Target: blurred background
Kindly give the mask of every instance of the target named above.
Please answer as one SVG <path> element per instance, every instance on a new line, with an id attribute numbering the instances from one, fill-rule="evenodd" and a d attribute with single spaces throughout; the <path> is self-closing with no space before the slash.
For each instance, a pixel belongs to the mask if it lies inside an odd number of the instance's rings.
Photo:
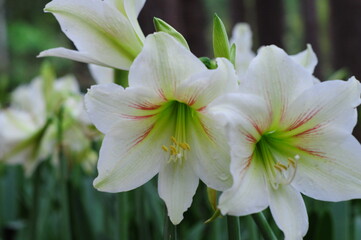
<path id="1" fill-rule="evenodd" d="M 315 74 L 320 80 L 339 79 L 346 79 L 354 75 L 361 80 L 361 0 L 147 0 L 139 18 L 140 25 L 146 34 L 154 32 L 152 17 L 156 16 L 169 23 L 185 36 L 193 53 L 198 56 L 212 56 L 211 43 L 211 34 L 213 14 L 217 13 L 223 20 L 230 36 L 233 26 L 238 22 L 248 22 L 253 32 L 253 50 L 256 51 L 261 45 L 274 44 L 283 48 L 290 54 L 295 54 L 305 49 L 307 42 L 311 44 L 319 59 Z M 73 211 L 71 218 L 73 239 L 162 239 L 164 208 L 156 193 L 156 183 L 153 181 L 141 188 L 122 195 L 107 194 L 96 192 L 92 187 L 93 175 L 75 172 L 75 183 L 70 188 L 72 198 L 70 206 Z M 74 49 L 71 43 L 61 31 L 53 15 L 42 13 L 47 0 L 0 0 L 0 107 L 6 107 L 9 102 L 9 93 L 21 84 L 29 82 L 39 74 L 39 69 L 43 60 L 35 57 L 43 50 L 61 46 Z M 0 240 L 23 239 L 32 239 L 27 230 L 32 227 L 32 214 L 35 189 L 22 174 L 22 170 L 16 167 L 0 166 Z M 361 239 L 361 201 L 352 201 L 340 203 L 324 203 L 306 199 L 310 221 L 310 229 L 305 239 Z M 199 191 L 192 208 L 186 215 L 186 220 L 179 227 L 181 239 L 226 239 L 225 218 L 206 225 L 202 223 L 213 214 L 207 202 L 203 185 Z M 61 206 L 53 192 L 56 185 L 50 181 L 52 173 L 43 169 L 40 175 L 41 190 L 36 199 L 45 199 L 37 208 L 42 211 L 36 225 L 37 239 L 62 239 L 60 225 L 61 217 L 57 211 Z M 93 82 L 86 65 L 58 58 L 48 58 L 59 77 L 69 73 L 75 74 L 84 92 Z M 241 221 L 244 239 L 262 239 L 250 217 L 243 217 Z M 119 224 L 120 215 L 128 219 L 128 222 Z M 356 127 L 355 136 L 361 137 L 361 128 Z M 124 212 L 117 214 L 123 208 L 128 209 Z M 123 229 L 126 233 L 119 231 Z"/>

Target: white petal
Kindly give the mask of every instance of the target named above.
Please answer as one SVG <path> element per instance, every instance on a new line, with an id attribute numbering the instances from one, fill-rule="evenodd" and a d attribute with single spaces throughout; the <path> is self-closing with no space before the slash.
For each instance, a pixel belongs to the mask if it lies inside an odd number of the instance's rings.
<path id="1" fill-rule="evenodd" d="M 11 109 L 22 111 L 27 113 L 32 120 L 40 126 L 41 124 L 45 123 L 46 119 L 46 110 L 43 92 L 42 78 L 36 78 L 31 81 L 31 84 L 19 86 L 11 95 Z M 14 118 L 15 119 L 18 117 Z"/>
<path id="2" fill-rule="evenodd" d="M 114 5 L 122 14 L 128 18 L 133 27 L 141 41 L 144 41 L 144 35 L 141 29 L 137 20 L 137 18 L 139 14 L 145 3 L 145 0 L 104 0 L 107 2 Z"/>
<path id="3" fill-rule="evenodd" d="M 353 136 L 349 136 L 342 144 L 332 144 L 332 139 L 330 139 L 329 146 L 325 146 L 319 151 L 322 151 L 324 156 L 320 157 L 301 156 L 299 162 L 295 179 L 292 184 L 300 191 L 306 195 L 316 199 L 328 201 L 341 201 L 356 198 L 361 198 L 361 145 Z"/>
<path id="4" fill-rule="evenodd" d="M 161 97 L 169 99 L 172 99 L 176 88 L 193 74 L 206 70 L 206 68 L 202 62 L 182 45 L 168 34 L 159 32 L 148 36 L 145 41 L 143 50 L 135 60 L 130 70 L 129 77 L 129 86 L 141 86 L 151 89 Z"/>
<path id="5" fill-rule="evenodd" d="M 176 163 L 171 162 L 166 164 L 163 170 L 160 171 L 158 178 L 158 191 L 161 198 L 165 201 L 168 211 L 168 215 L 170 219 L 174 225 L 179 224 L 183 218 L 183 213 L 191 206 L 192 200 L 197 188 L 199 180 L 198 178 L 192 169 L 191 164 L 184 162 L 181 166 L 178 162 Z"/>
<path id="6" fill-rule="evenodd" d="M 269 128 L 271 121 L 271 114 L 267 108 L 267 104 L 264 99 L 263 99 L 258 96 L 250 94 L 234 93 L 230 93 L 221 96 L 212 102 L 207 108 L 207 109 L 211 114 L 225 125 L 229 124 L 230 125 L 239 127 L 240 133 L 244 133 L 242 138 L 252 137 L 256 139 L 255 140 L 259 138 L 261 133 Z"/>
<path id="7" fill-rule="evenodd" d="M 252 163 L 247 167 L 242 169 L 235 175 L 234 180 L 233 186 L 229 189 L 223 192 L 221 196 L 219 202 L 219 207 L 222 213 L 222 214 L 226 214 L 240 216 L 248 215 L 254 213 L 264 210 L 268 205 L 269 201 L 268 196 L 268 191 L 265 180 L 264 175 L 262 171 L 263 167 Z M 241 162 L 241 159 L 232 159 L 232 162 L 235 161 Z"/>
<path id="8" fill-rule="evenodd" d="M 229 153 L 229 149 L 224 131 L 210 116 L 206 115 L 200 116 L 198 125 L 193 127 L 189 132 L 189 142 L 191 149 L 189 153 L 189 157 L 194 163 L 194 167 L 197 174 L 200 178 L 207 186 L 217 190 L 224 190 L 230 187 L 232 183 L 232 178 L 230 174 L 229 167 L 230 158 Z"/>
<path id="9" fill-rule="evenodd" d="M 296 62 L 304 67 L 308 72 L 312 74 L 318 62 L 318 60 L 316 55 L 313 50 L 311 45 L 309 44 L 307 44 L 307 49 L 295 55 L 292 55 L 291 58 Z"/>
<path id="10" fill-rule="evenodd" d="M 101 191 L 112 192 L 116 192 L 127 191 L 136 188 L 145 183 L 158 173 L 162 164 L 167 160 L 167 156 L 162 149 L 163 140 L 168 138 L 163 137 L 167 132 L 157 131 L 153 129 L 155 123 L 150 119 L 139 121 L 124 121 L 115 126 L 111 131 L 105 135 L 100 152 L 98 164 L 98 169 L 99 175 L 94 181 L 94 186 Z"/>
<path id="11" fill-rule="evenodd" d="M 91 88 L 85 96 L 85 106 L 90 118 L 93 123 L 101 132 L 106 133 L 111 129 L 113 125 L 125 119 L 135 119 L 139 116 L 150 115 L 153 113 L 148 113 L 147 109 L 150 109 L 160 107 L 156 104 L 162 100 L 155 95 L 148 92 L 150 91 L 145 88 L 133 88 L 129 87 L 125 91 L 124 88 L 114 83 L 108 84 L 101 84 L 93 86 Z"/>
<path id="12" fill-rule="evenodd" d="M 250 28 L 249 24 L 245 23 L 237 23 L 234 27 L 232 31 L 232 37 L 230 41 L 232 43 L 236 44 L 237 49 L 235 50 L 243 52 L 251 50 L 252 46 L 252 32 Z"/>
<path id="13" fill-rule="evenodd" d="M 251 61 L 255 56 L 255 55 L 252 50 L 252 33 L 248 24 L 244 23 L 237 23 L 233 29 L 231 43 L 234 43 L 236 46 L 236 53 L 235 66 L 240 82 L 244 81 L 245 74 Z"/>
<path id="14" fill-rule="evenodd" d="M 59 22 L 64 33 L 72 40 L 79 51 L 104 65 L 127 70 L 134 59 L 141 50 L 142 44 L 134 30 L 132 25 L 127 18 L 113 6 L 103 1 L 95 0 L 54 0 L 46 5 L 45 10 L 53 13 Z"/>
<path id="15" fill-rule="evenodd" d="M 276 190 L 270 189 L 270 209 L 273 217 L 275 221 L 278 226 L 283 232 L 285 236 L 285 240 L 302 240 L 308 229 L 308 220 L 306 208 L 304 202 L 300 193 L 295 190 L 292 186 L 281 186 Z"/>
<path id="16" fill-rule="evenodd" d="M 185 102 L 194 108 L 199 109 L 208 105 L 212 101 L 219 96 L 226 93 L 234 91 L 238 89 L 237 82 L 237 78 L 232 64 L 228 60 L 224 59 L 217 59 L 218 68 L 214 70 L 206 70 L 199 73 L 193 75 L 188 79 L 180 84 L 176 90 L 175 97 L 178 101 Z"/>
<path id="17" fill-rule="evenodd" d="M 246 81 L 240 87 L 241 90 L 246 93 L 252 93 L 264 97 L 269 106 L 271 112 L 272 112 L 274 121 L 278 121 L 282 116 L 287 106 L 305 90 L 309 88 L 313 85 L 313 76 L 301 66 L 293 61 L 283 50 L 275 46 L 268 46 L 260 49 L 258 54 L 252 61 L 246 74 Z"/>
<path id="18" fill-rule="evenodd" d="M 114 82 L 114 69 L 106 67 L 98 66 L 100 65 L 89 64 L 88 67 L 92 76 L 97 84 L 106 83 L 110 83 Z"/>
<path id="19" fill-rule="evenodd" d="M 289 107 L 286 111 L 282 124 L 290 134 L 302 137 L 310 136 L 314 138 L 323 132 L 327 132 L 332 133 L 333 129 L 337 128 L 344 131 L 346 134 L 350 134 L 357 121 L 357 112 L 355 108 L 359 105 L 360 101 L 361 85 L 354 77 L 348 81 L 333 80 L 316 84 L 297 98 Z"/>
<path id="20" fill-rule="evenodd" d="M 71 94 L 80 95 L 80 88 L 78 82 L 74 76 L 72 75 L 66 75 L 66 76 L 59 78 L 54 82 L 54 88 L 56 92 Z"/>
<path id="21" fill-rule="evenodd" d="M 40 57 L 59 57 L 68 59 L 81 62 L 94 64 L 107 66 L 107 64 L 97 60 L 90 56 L 84 52 L 81 52 L 64 48 L 60 47 L 61 48 L 55 48 L 43 51 L 37 56 Z"/>
<path id="22" fill-rule="evenodd" d="M 129 20 L 137 34 L 141 41 L 144 41 L 144 35 L 141 29 L 137 20 L 137 18 L 139 14 L 145 3 L 145 0 L 124 0 L 124 7 Z"/>

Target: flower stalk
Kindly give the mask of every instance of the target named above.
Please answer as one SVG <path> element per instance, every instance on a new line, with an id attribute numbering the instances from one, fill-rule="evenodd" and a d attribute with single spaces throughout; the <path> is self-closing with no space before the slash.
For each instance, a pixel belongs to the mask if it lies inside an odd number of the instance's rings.
<path id="1" fill-rule="evenodd" d="M 71 240 L 70 214 L 69 207 L 68 187 L 67 184 L 68 172 L 68 168 L 65 156 L 64 157 L 63 142 L 63 120 L 64 108 L 62 107 L 61 106 L 58 115 L 58 124 L 57 128 L 58 144 L 58 155 L 60 163 L 60 177 L 61 191 L 61 195 L 63 222 L 63 239 L 66 240 Z"/>
<path id="2" fill-rule="evenodd" d="M 261 212 L 250 215 L 254 218 L 253 219 L 260 231 L 264 239 L 271 240 L 277 240 L 277 238 L 272 229 L 268 223 L 263 213 Z"/>
<path id="3" fill-rule="evenodd" d="M 231 240 L 241 240 L 240 226 L 239 217 L 229 216 L 227 216 L 227 221 L 228 235 L 228 239 Z"/>

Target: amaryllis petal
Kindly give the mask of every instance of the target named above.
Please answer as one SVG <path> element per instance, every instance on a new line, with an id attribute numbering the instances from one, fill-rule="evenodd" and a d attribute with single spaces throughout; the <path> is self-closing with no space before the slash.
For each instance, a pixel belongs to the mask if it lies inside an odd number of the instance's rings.
<path id="1" fill-rule="evenodd" d="M 124 8 L 126 12 L 128 18 L 138 36 L 141 41 L 144 41 L 144 35 L 141 29 L 137 20 L 139 14 L 145 3 L 145 0 L 124 0 Z"/>
<path id="2" fill-rule="evenodd" d="M 351 78 L 348 82 L 337 80 L 328 81 L 318 84 L 307 90 L 292 103 L 286 111 L 285 117 L 282 120 L 282 124 L 287 132 L 287 134 L 298 135 L 300 136 L 313 134 L 317 136 L 317 132 L 322 131 L 327 131 L 331 124 L 333 128 L 342 128 L 346 133 L 350 134 L 356 123 L 357 117 L 357 112 L 355 108 L 360 104 L 360 97 L 361 85 L 355 78 Z"/>
<path id="3" fill-rule="evenodd" d="M 255 164 L 250 164 L 240 171 L 240 175 L 231 188 L 223 192 L 220 198 L 218 206 L 223 214 L 235 215 L 239 216 L 243 216 L 259 212 L 263 210 L 268 207 L 269 200 L 268 199 L 268 190 L 266 180 L 261 172 L 257 170 L 258 166 Z"/>
<path id="4" fill-rule="evenodd" d="M 46 50 L 41 52 L 38 56 L 39 57 L 59 57 L 68 59 L 81 62 L 99 65 L 102 66 L 106 66 L 111 67 L 111 66 L 95 59 L 93 57 L 86 53 L 59 47 L 60 48 L 55 48 Z M 125 63 L 130 65 L 130 61 L 129 63 L 127 59 Z"/>
<path id="5" fill-rule="evenodd" d="M 246 93 L 250 93 L 262 96 L 267 102 L 275 120 L 280 119 L 288 105 L 304 91 L 313 85 L 313 77 L 301 66 L 295 62 L 282 50 L 273 46 L 268 46 L 260 49 L 258 54 L 251 63 L 245 77 L 247 80 L 242 85 L 241 90 Z"/>
<path id="6" fill-rule="evenodd" d="M 360 143 L 352 136 L 349 137 L 338 144 L 333 144 L 332 139 L 320 149 L 325 156 L 319 157 L 305 157 L 300 162 L 298 168 L 298 172 L 293 183 L 296 188 L 303 193 L 316 199 L 327 201 L 341 201 L 356 198 L 361 198 L 361 162 L 360 158 L 361 154 L 361 150 Z"/>
<path id="7" fill-rule="evenodd" d="M 146 88 L 131 88 L 126 91 L 123 87 L 113 83 L 103 84 L 92 86 L 85 98 L 85 104 L 91 120 L 100 131 L 107 133 L 112 127 L 114 125 L 124 120 L 134 120 L 153 115 L 152 110 L 156 110 L 161 106 L 156 104 L 163 100 L 156 95 L 152 95 Z M 149 111 L 147 113 L 143 111 Z"/>
<path id="8" fill-rule="evenodd" d="M 164 201 L 167 207 L 168 211 L 168 215 L 173 224 L 179 224 L 183 218 L 183 213 L 191 206 L 192 200 L 197 188 L 199 181 L 199 179 L 196 174 L 192 168 L 192 164 L 186 161 L 181 164 L 171 162 L 164 167 L 159 173 L 158 180 L 158 189 L 159 195 Z"/>
<path id="9" fill-rule="evenodd" d="M 291 55 L 292 60 L 293 60 L 303 66 L 308 72 L 312 74 L 318 62 L 317 56 L 316 55 L 313 50 L 311 45 L 309 44 L 307 44 L 307 46 L 306 50 L 294 55 Z"/>
<path id="10" fill-rule="evenodd" d="M 110 192 L 115 192 L 131 190 L 145 183 L 158 173 L 162 164 L 167 160 L 161 147 L 163 143 L 164 135 L 169 134 L 168 132 L 160 132 L 156 133 L 152 131 L 154 127 L 154 122 L 150 119 L 135 122 L 124 121 L 120 123 L 105 135 L 100 152 L 98 164 L 98 169 L 99 175 L 94 181 L 94 186 L 100 190 Z M 153 147 L 158 144 L 158 148 Z"/>
<path id="11" fill-rule="evenodd" d="M 237 78 L 232 64 L 228 60 L 224 59 L 217 59 L 217 69 L 211 70 L 206 70 L 193 75 L 185 81 L 180 84 L 175 93 L 176 98 L 188 103 L 191 106 L 196 109 L 200 109 L 207 105 L 217 97 L 225 93 L 235 91 L 238 89 Z"/>
<path id="12" fill-rule="evenodd" d="M 68 51 L 66 52 L 57 50 L 43 53 L 39 56 L 48 56 L 53 53 L 57 54 L 62 54 L 71 58 L 79 58 L 76 60 L 84 60 L 88 63 L 93 63 L 116 68 L 125 69 L 129 69 L 130 65 L 142 48 L 142 41 L 135 32 L 129 19 L 121 13 L 118 9 L 104 1 L 94 0 L 54 0 L 47 4 L 45 10 L 54 14 L 61 26 L 63 31 L 74 43 L 80 53 L 77 55 Z M 96 61 L 87 61 L 91 59 Z"/>
<path id="13" fill-rule="evenodd" d="M 190 138 L 189 142 L 192 147 L 192 151 L 189 153 L 189 157 L 195 160 L 193 165 L 197 174 L 203 182 L 207 184 L 210 187 L 217 190 L 224 190 L 230 187 L 232 183 L 232 178 L 229 172 L 229 148 L 226 141 L 224 130 L 210 116 L 206 115 L 200 118 L 198 123 L 199 125 L 194 127 L 193 130 L 189 132 Z"/>
<path id="14" fill-rule="evenodd" d="M 167 99 L 174 98 L 174 93 L 181 83 L 189 78 L 193 74 L 206 70 L 206 68 L 201 61 L 182 45 L 168 34 L 160 32 L 149 36 L 146 38 L 144 47 L 141 53 L 134 62 L 130 70 L 129 77 L 129 86 L 133 87 L 140 86 L 148 88 L 152 90 L 160 96 Z"/>
<path id="15" fill-rule="evenodd" d="M 285 236 L 285 240 L 302 240 L 307 231 L 308 227 L 308 220 L 306 208 L 304 202 L 300 193 L 291 186 L 280 186 L 276 191 L 271 188 L 270 193 L 270 209 L 273 217 L 275 221 L 280 228 L 283 232 Z"/>
<path id="16" fill-rule="evenodd" d="M 241 82 L 243 81 L 245 76 L 244 76 L 249 65 L 251 61 L 255 56 L 254 52 L 252 50 L 252 33 L 248 24 L 244 23 L 239 23 L 234 26 L 234 27 L 232 31 L 232 36 L 231 41 L 230 39 L 231 44 L 235 44 L 236 48 L 235 68 L 240 81 Z"/>

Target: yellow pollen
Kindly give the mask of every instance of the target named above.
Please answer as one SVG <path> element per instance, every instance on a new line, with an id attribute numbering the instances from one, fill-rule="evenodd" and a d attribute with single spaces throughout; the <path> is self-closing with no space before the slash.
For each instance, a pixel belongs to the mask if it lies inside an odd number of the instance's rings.
<path id="1" fill-rule="evenodd" d="M 173 162 L 179 162 L 181 165 L 184 160 L 185 160 L 187 156 L 186 151 L 190 151 L 191 148 L 189 144 L 188 143 L 179 141 L 179 138 L 178 140 L 173 136 L 170 138 L 171 142 L 170 146 L 162 145 L 162 149 L 166 152 L 169 152 L 170 156 L 169 157 L 168 163 Z"/>
<path id="2" fill-rule="evenodd" d="M 178 144 L 182 149 L 186 150 L 189 150 L 189 145 L 185 143 L 180 143 Z"/>
<path id="3" fill-rule="evenodd" d="M 173 146 L 170 146 L 171 155 L 177 155 L 178 153 L 177 149 Z"/>
<path id="4" fill-rule="evenodd" d="M 167 147 L 164 145 L 162 145 L 162 149 L 166 152 L 168 152 L 169 151 Z"/>
<path id="5" fill-rule="evenodd" d="M 288 162 L 294 167 L 296 166 L 296 161 L 293 159 L 292 158 L 288 158 Z"/>
<path id="6" fill-rule="evenodd" d="M 173 135 L 171 138 L 171 140 L 172 142 L 177 145 L 178 144 L 176 139 Z"/>
<path id="7" fill-rule="evenodd" d="M 186 147 L 186 150 L 191 150 L 190 145 L 188 143 L 184 143 Z"/>
<path id="8" fill-rule="evenodd" d="M 278 165 L 276 163 L 274 166 L 278 171 L 282 172 L 283 169 Z"/>
<path id="9" fill-rule="evenodd" d="M 276 165 L 284 170 L 287 170 L 289 168 L 281 163 L 277 163 Z"/>

